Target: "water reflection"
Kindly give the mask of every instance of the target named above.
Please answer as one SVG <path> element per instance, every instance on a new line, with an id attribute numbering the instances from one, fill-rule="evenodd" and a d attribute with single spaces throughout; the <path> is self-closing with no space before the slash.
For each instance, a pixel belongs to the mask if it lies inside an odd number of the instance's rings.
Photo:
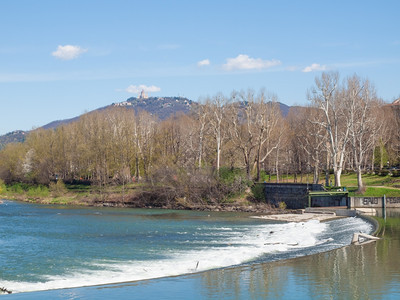
<path id="1" fill-rule="evenodd" d="M 207 298 L 211 295 L 215 298 L 240 298 L 244 296 L 253 299 L 265 298 L 270 299 L 282 298 L 287 299 L 311 298 L 326 299 L 361 299 L 400 298 L 400 211 L 388 211 L 386 222 L 383 221 L 382 239 L 376 242 L 358 246 L 351 246 L 327 252 L 290 260 L 263 264 L 257 266 L 227 270 L 217 270 L 202 274 L 202 284 L 207 293 L 203 295 Z M 231 293 L 226 297 L 226 291 Z"/>

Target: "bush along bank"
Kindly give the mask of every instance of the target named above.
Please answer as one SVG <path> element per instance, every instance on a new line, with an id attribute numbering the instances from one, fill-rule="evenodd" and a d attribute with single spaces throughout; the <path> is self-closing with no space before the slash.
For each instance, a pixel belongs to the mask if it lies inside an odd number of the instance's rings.
<path id="1" fill-rule="evenodd" d="M 47 204 L 97 206 L 112 207 L 151 208 L 180 209 L 214 211 L 236 211 L 268 213 L 272 211 L 276 214 L 285 209 L 272 208 L 263 201 L 262 194 L 255 188 L 251 189 L 252 182 L 247 180 L 239 170 L 222 170 L 221 174 L 217 177 L 204 176 L 186 177 L 185 181 L 175 176 L 167 176 L 156 184 L 146 183 L 132 183 L 125 185 L 111 185 L 105 186 L 85 184 L 78 182 L 71 184 L 66 184 L 61 180 L 52 183 L 48 186 L 42 185 L 33 185 L 17 183 L 12 185 L 0 185 L 3 198 L 28 202 Z"/>

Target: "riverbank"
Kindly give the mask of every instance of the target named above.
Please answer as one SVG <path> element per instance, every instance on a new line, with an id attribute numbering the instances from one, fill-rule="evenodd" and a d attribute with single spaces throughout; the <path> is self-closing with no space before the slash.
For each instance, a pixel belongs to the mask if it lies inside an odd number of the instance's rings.
<path id="1" fill-rule="evenodd" d="M 249 192 L 244 193 L 235 197 L 231 197 L 222 201 L 208 202 L 191 201 L 185 197 L 171 197 L 158 187 L 153 190 L 139 187 L 122 190 L 118 187 L 112 187 L 100 190 L 91 187 L 81 188 L 82 189 L 68 190 L 58 194 L 50 192 L 44 193 L 21 190 L 15 191 L 9 189 L 2 193 L 0 197 L 11 200 L 32 203 L 52 205 L 65 205 L 95 207 L 134 208 L 155 208 L 179 210 L 238 212 L 246 212 L 258 214 L 280 214 L 289 212 L 294 214 L 301 213 L 295 210 L 289 210 L 272 207 L 266 203 L 255 201 Z"/>
<path id="2" fill-rule="evenodd" d="M 290 210 L 275 208 L 265 203 L 252 203 L 245 200 L 230 203 L 210 204 L 191 204 L 179 202 L 172 202 L 161 205 L 154 205 L 154 202 L 149 203 L 138 199 L 135 201 L 122 200 L 122 199 L 111 201 L 109 199 L 105 201 L 83 201 L 72 198 L 63 198 L 63 200 L 46 198 L 27 198 L 19 196 L 20 197 L 7 197 L 7 199 L 15 201 L 40 204 L 49 205 L 66 205 L 75 206 L 98 207 L 123 208 L 133 208 L 156 209 L 184 210 L 218 212 L 244 212 L 257 214 L 280 215 L 289 213 L 293 215 L 301 214 L 301 210 Z"/>

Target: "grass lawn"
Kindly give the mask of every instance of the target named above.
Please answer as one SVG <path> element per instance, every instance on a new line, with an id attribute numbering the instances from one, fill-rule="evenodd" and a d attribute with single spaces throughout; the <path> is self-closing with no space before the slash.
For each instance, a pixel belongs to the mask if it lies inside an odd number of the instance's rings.
<path id="1" fill-rule="evenodd" d="M 347 174 L 342 174 L 341 178 L 341 182 L 342 186 L 347 187 L 349 192 L 349 196 L 382 197 L 384 194 L 388 197 L 400 197 L 400 177 L 384 176 L 375 175 L 369 174 L 364 174 L 362 177 L 364 185 L 367 187 L 364 194 L 356 194 L 357 186 L 357 175 L 354 173 L 349 173 Z M 296 182 L 294 175 L 290 174 L 289 175 L 283 174 L 285 175 L 280 176 L 279 182 L 284 183 L 286 182 L 291 183 L 297 182 L 298 183 L 312 183 L 312 174 L 304 175 L 301 178 L 298 174 Z M 276 182 L 276 175 L 272 175 L 270 181 L 268 176 L 263 177 L 265 181 L 273 183 Z M 319 183 L 325 185 L 325 175 L 321 174 L 320 178 Z M 331 182 L 334 182 L 334 177 L 331 173 L 330 178 Z"/>
<path id="2" fill-rule="evenodd" d="M 356 193 L 357 187 L 352 187 L 348 188 L 349 192 L 349 196 L 353 196 L 358 197 L 362 196 L 367 197 L 383 197 L 381 196 L 385 195 L 388 197 L 400 197 L 400 189 L 395 188 L 379 187 L 375 187 L 369 186 L 368 188 L 367 186 L 365 193 L 361 194 Z"/>
<path id="3" fill-rule="evenodd" d="M 364 174 L 362 177 L 364 185 L 369 186 L 387 186 L 400 185 L 400 178 L 398 177 L 394 177 L 387 175 L 388 176 L 383 176 L 368 174 Z M 357 179 L 356 174 L 343 174 L 341 177 L 342 186 L 346 186 L 350 187 L 353 186 L 357 186 Z"/>

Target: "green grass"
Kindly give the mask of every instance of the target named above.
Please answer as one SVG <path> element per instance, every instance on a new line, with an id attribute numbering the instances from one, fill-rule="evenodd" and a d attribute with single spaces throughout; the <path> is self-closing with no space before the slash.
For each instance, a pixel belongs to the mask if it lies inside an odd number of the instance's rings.
<path id="1" fill-rule="evenodd" d="M 74 204 L 77 202 L 75 201 L 77 200 L 66 197 L 56 197 L 58 198 L 54 198 L 49 201 L 49 204 L 62 204 L 60 205 Z"/>
<path id="2" fill-rule="evenodd" d="M 391 186 L 395 184 L 400 185 L 400 177 L 393 177 L 388 175 L 384 176 L 368 174 L 364 174 L 362 177 L 364 185 L 371 186 Z M 342 186 L 357 186 L 357 175 L 354 173 L 341 174 L 341 180 Z M 313 174 L 303 174 L 302 179 L 300 175 L 301 174 L 297 174 L 297 183 L 311 183 L 313 179 Z M 284 175 L 279 176 L 279 182 L 283 183 L 287 182 L 294 183 L 294 174 Z M 271 175 L 271 179 L 268 175 L 264 175 L 261 181 L 271 182 L 272 183 L 276 182 L 276 175 Z M 321 173 L 319 179 L 319 183 L 324 184 L 325 182 L 325 174 Z M 334 181 L 334 174 L 330 174 L 330 179 L 333 184 Z"/>
<path id="3" fill-rule="evenodd" d="M 35 187 L 30 187 L 27 192 L 27 196 L 31 198 L 32 197 L 48 197 L 49 193 L 49 189 L 45 186 L 40 185 Z"/>
<path id="4" fill-rule="evenodd" d="M 385 195 L 388 197 L 400 197 L 400 189 L 391 188 L 383 187 L 375 187 L 369 186 L 363 194 L 356 193 L 357 187 L 352 187 L 348 188 L 349 192 L 349 196 L 353 196 L 358 197 L 362 196 L 367 197 L 383 197 L 381 196 Z"/>
<path id="5" fill-rule="evenodd" d="M 341 179 L 341 185 L 347 188 L 349 192 L 349 196 L 381 197 L 385 195 L 388 197 L 400 197 L 400 178 L 398 177 L 393 177 L 388 175 L 384 176 L 368 174 L 365 174 L 362 176 L 363 184 L 367 187 L 365 193 L 361 194 L 356 194 L 357 186 L 357 175 L 354 173 L 348 173 L 346 174 L 342 174 Z M 308 174 L 308 182 L 307 179 L 307 175 L 303 173 L 303 180 L 301 181 L 300 175 L 297 175 L 297 183 L 312 183 L 312 174 Z M 280 177 L 279 182 L 283 183 L 285 182 L 294 183 L 294 175 L 290 174 L 288 176 L 285 174 Z M 264 180 L 273 183 L 276 182 L 276 175 L 271 175 L 271 180 L 269 181 L 269 176 L 265 174 Z M 325 184 L 325 175 L 321 173 L 320 179 L 318 183 Z M 331 173 L 330 178 L 332 184 L 334 181 L 334 177 Z"/>
<path id="6" fill-rule="evenodd" d="M 65 188 L 66 187 L 68 191 L 75 192 L 85 192 L 90 191 L 92 187 L 90 185 L 78 184 L 65 184 Z"/>
<path id="7" fill-rule="evenodd" d="M 396 184 L 400 184 L 400 179 L 398 178 L 387 175 L 388 176 L 383 176 L 368 174 L 364 174 L 362 177 L 363 182 L 365 186 L 391 186 L 397 182 L 399 182 Z M 353 173 L 349 174 L 344 174 L 341 176 L 341 180 L 342 186 L 357 186 L 357 175 Z"/>

